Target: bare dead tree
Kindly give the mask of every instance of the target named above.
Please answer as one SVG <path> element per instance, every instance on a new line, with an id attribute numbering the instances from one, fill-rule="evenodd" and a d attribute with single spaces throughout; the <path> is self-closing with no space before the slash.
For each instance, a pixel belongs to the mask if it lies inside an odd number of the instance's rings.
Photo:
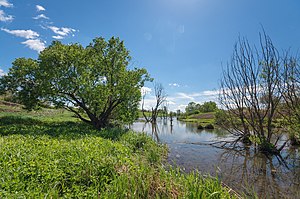
<path id="1" fill-rule="evenodd" d="M 163 115 L 162 113 L 162 118 L 166 120 L 168 116 L 168 112 L 169 106 L 168 102 L 165 100 L 164 105 L 162 111 Z"/>
<path id="2" fill-rule="evenodd" d="M 142 109 L 143 115 L 147 122 L 155 123 L 157 122 L 158 112 L 159 114 L 159 109 L 161 106 L 166 100 L 167 96 L 163 87 L 161 83 L 154 83 L 154 91 L 156 102 L 155 101 L 155 106 L 151 108 L 151 115 L 149 116 L 146 115 L 144 107 L 145 96 L 146 94 L 143 95 L 142 102 Z"/>
<path id="3" fill-rule="evenodd" d="M 243 142 L 248 142 L 251 135 L 258 139 L 259 146 L 261 150 L 270 153 L 278 153 L 282 148 L 276 148 L 272 142 L 272 138 L 274 135 L 274 131 L 273 127 L 274 117 L 278 109 L 278 106 L 282 96 L 279 88 L 282 84 L 280 80 L 280 68 L 281 62 L 279 54 L 269 37 L 264 32 L 260 34 L 260 44 L 258 48 L 249 44 L 248 40 L 244 38 L 240 38 L 234 47 L 234 51 L 231 60 L 227 65 L 227 68 L 223 72 L 221 83 L 220 102 L 225 110 L 227 123 L 230 124 L 227 129 L 233 134 L 241 137 Z"/>
<path id="4" fill-rule="evenodd" d="M 146 122 L 150 122 L 150 117 L 147 116 L 145 112 L 147 111 L 144 109 L 145 99 L 147 93 L 145 92 L 143 93 L 142 94 L 142 113 L 146 121 Z"/>
<path id="5" fill-rule="evenodd" d="M 298 56 L 290 56 L 288 52 L 287 52 L 284 58 L 283 70 L 283 74 L 282 76 L 284 88 L 282 89 L 282 93 L 284 101 L 284 106 L 282 110 L 282 115 L 287 121 L 289 125 L 291 131 L 290 135 L 291 145 L 300 145 L 300 125 L 299 127 L 300 121 L 300 64 Z"/>
<path id="6" fill-rule="evenodd" d="M 152 106 L 152 112 L 151 121 L 152 123 L 156 123 L 157 120 L 159 107 L 166 101 L 166 96 L 165 91 L 161 83 L 155 83 L 154 85 L 154 89 L 156 100 L 156 104 L 153 108 Z"/>

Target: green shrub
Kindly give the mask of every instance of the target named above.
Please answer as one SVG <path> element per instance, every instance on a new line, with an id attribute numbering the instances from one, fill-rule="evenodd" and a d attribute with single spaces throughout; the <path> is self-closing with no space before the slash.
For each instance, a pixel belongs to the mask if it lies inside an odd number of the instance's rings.
<path id="1" fill-rule="evenodd" d="M 107 129 L 98 131 L 87 125 L 77 122 L 63 122 L 43 121 L 31 118 L 21 117 L 0 117 L 0 198 L 200 198 L 231 198 L 230 194 L 223 188 L 217 179 L 209 178 L 203 178 L 199 173 L 186 174 L 177 169 L 170 168 L 166 169 L 162 165 L 167 150 L 165 146 L 157 143 L 150 137 L 145 134 L 119 129 Z"/>

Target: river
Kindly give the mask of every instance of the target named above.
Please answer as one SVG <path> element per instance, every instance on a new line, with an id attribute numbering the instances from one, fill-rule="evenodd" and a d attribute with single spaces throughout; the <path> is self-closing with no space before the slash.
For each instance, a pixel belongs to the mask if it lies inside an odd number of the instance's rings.
<path id="1" fill-rule="evenodd" d="M 236 191 L 240 193 L 250 194 L 254 192 L 260 198 L 300 198 L 300 153 L 299 149 L 286 146 L 281 153 L 282 159 L 276 156 L 268 157 L 262 154 L 256 152 L 254 148 L 249 148 L 242 150 L 235 150 L 224 148 L 219 148 L 220 144 L 210 145 L 221 141 L 229 141 L 235 139 L 223 129 L 211 130 L 198 130 L 196 124 L 192 123 L 187 123 L 175 120 L 171 123 L 167 120 L 159 120 L 155 131 L 154 132 L 151 123 L 137 122 L 132 125 L 132 129 L 139 132 L 145 132 L 153 137 L 156 141 L 167 144 L 169 148 L 168 162 L 173 165 L 177 165 L 187 172 L 197 170 L 204 174 L 209 174 L 212 176 L 217 176 L 223 182 L 231 187 Z"/>

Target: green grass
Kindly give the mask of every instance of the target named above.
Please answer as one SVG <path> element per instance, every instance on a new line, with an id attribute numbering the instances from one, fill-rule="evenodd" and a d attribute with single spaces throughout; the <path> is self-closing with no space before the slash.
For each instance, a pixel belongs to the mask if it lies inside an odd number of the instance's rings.
<path id="1" fill-rule="evenodd" d="M 73 113 L 71 113 L 63 109 L 57 109 L 43 108 L 42 110 L 32 111 L 30 112 L 23 109 L 21 105 L 15 104 L 13 106 L 9 106 L 2 103 L 4 102 L 0 100 L 0 117 L 9 116 L 27 117 L 34 118 L 44 121 L 56 121 L 54 122 L 63 121 L 79 121 L 77 118 L 73 117 Z"/>
<path id="2" fill-rule="evenodd" d="M 218 179 L 209 177 L 205 178 L 197 172 L 189 174 L 182 173 L 179 169 L 169 167 L 164 161 L 167 151 L 166 146 L 158 144 L 146 135 L 122 129 L 106 129 L 98 131 L 74 119 L 67 113 L 58 114 L 57 110 L 51 113 L 40 112 L 38 116 L 32 113 L 25 117 L 26 113 L 20 109 L 20 112 L 2 112 L 0 116 L 0 198 L 131 198 L 232 198 L 227 189 L 222 187 Z"/>
<path id="3" fill-rule="evenodd" d="M 203 126 L 210 124 L 215 124 L 215 112 L 211 112 L 207 113 L 204 113 L 194 114 L 182 117 L 179 118 L 180 121 L 189 122 L 197 123 Z"/>

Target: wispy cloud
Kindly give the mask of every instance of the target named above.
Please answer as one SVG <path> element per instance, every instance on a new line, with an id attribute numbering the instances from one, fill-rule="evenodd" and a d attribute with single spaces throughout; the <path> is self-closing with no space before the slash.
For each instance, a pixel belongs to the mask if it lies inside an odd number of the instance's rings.
<path id="1" fill-rule="evenodd" d="M 39 52 L 45 49 L 46 45 L 46 41 L 43 40 L 38 32 L 37 32 L 30 29 L 23 30 L 25 29 L 17 29 L 13 30 L 5 28 L 0 28 L 0 30 L 17 37 L 24 38 L 24 40 L 20 43 L 23 44 L 27 47 L 38 52 Z M 57 27 L 49 24 L 53 24 L 54 23 L 49 21 L 50 18 L 44 13 L 38 13 L 38 14 L 32 18 L 39 21 L 41 24 L 39 25 L 43 28 L 53 32 L 56 34 L 51 37 L 54 39 L 63 39 L 68 36 L 70 35 L 74 36 L 74 34 L 77 30 L 67 27 Z M 7 15 L 3 10 L 0 10 L 0 22 L 6 22 L 11 21 L 15 18 L 11 15 Z M 10 0 L 0 0 L 0 8 L 3 7 L 13 7 L 13 4 L 8 1 Z M 41 5 L 35 5 L 36 11 L 39 12 L 46 11 L 46 8 Z M 45 20 L 40 20 L 43 19 Z"/>
<path id="2" fill-rule="evenodd" d="M 217 103 L 218 105 L 218 95 L 220 91 L 218 90 L 205 90 L 205 91 L 189 93 L 185 92 L 180 92 L 169 95 L 168 94 L 167 101 L 168 110 L 173 111 L 179 110 L 184 111 L 189 102 L 193 102 L 201 104 L 208 101 L 213 101 Z M 151 88 L 146 87 L 141 89 L 143 90 L 141 91 L 149 91 L 147 92 L 146 92 L 146 96 L 144 102 L 144 108 L 149 110 L 155 105 L 156 101 L 155 95 L 151 92 Z"/>
<path id="3" fill-rule="evenodd" d="M 5 70 L 0 69 L 0 76 L 3 76 L 7 74 L 3 71 Z"/>
<path id="4" fill-rule="evenodd" d="M 141 91 L 142 95 L 148 94 L 151 93 L 152 89 L 148 87 L 145 87 L 145 86 L 141 88 Z"/>
<path id="5" fill-rule="evenodd" d="M 13 7 L 13 4 L 8 2 L 7 0 L 0 0 L 0 8 L 1 6 L 6 7 Z"/>
<path id="6" fill-rule="evenodd" d="M 32 18 L 37 20 L 40 19 L 48 19 L 50 18 L 43 14 L 39 14 L 41 15 L 38 15 L 35 17 Z"/>
<path id="7" fill-rule="evenodd" d="M 49 30 L 50 29 L 55 33 L 62 36 L 66 36 L 71 33 L 76 31 L 75 29 L 63 27 L 60 28 L 55 26 L 48 26 Z"/>
<path id="8" fill-rule="evenodd" d="M 169 86 L 172 87 L 180 87 L 180 84 L 176 83 L 169 83 Z"/>
<path id="9" fill-rule="evenodd" d="M 52 38 L 59 40 L 65 38 L 59 35 L 54 35 L 56 36 L 52 36 Z"/>
<path id="10" fill-rule="evenodd" d="M 145 99 L 144 100 L 144 109 L 147 110 L 151 110 L 151 108 L 155 106 L 156 102 L 156 100 L 154 96 L 150 95 L 148 97 L 147 95 Z M 139 107 L 142 108 L 142 105 Z"/>
<path id="11" fill-rule="evenodd" d="M 183 111 L 189 102 L 193 102 L 201 104 L 208 101 L 213 101 L 217 103 L 218 105 L 218 96 L 220 91 L 218 90 L 205 90 L 207 91 L 195 92 L 191 93 L 185 92 L 180 92 L 169 95 L 167 99 L 168 101 L 169 109 L 172 111 L 180 110 Z"/>
<path id="12" fill-rule="evenodd" d="M 3 28 L 1 28 L 1 30 L 13 35 L 15 35 L 15 36 L 24 38 L 29 39 L 33 39 L 39 37 L 39 34 L 37 32 L 30 30 L 11 30 Z"/>
<path id="13" fill-rule="evenodd" d="M 13 35 L 19 37 L 27 39 L 26 41 L 22 42 L 21 43 L 33 50 L 39 52 L 45 49 L 45 42 L 38 38 L 39 36 L 40 35 L 36 32 L 31 30 L 11 30 L 3 28 L 1 28 L 1 30 Z"/>
<path id="14" fill-rule="evenodd" d="M 39 52 L 45 49 L 45 44 L 42 40 L 38 39 L 29 39 L 21 43 L 24 44 L 31 49 L 36 51 Z"/>
<path id="15" fill-rule="evenodd" d="M 178 93 L 177 94 L 176 98 L 183 99 L 191 100 L 195 100 L 193 96 L 190 94 L 180 92 Z"/>
<path id="16" fill-rule="evenodd" d="M 200 96 L 215 96 L 219 95 L 220 91 L 221 90 L 206 90 L 208 91 L 204 91 L 200 93 Z"/>
<path id="17" fill-rule="evenodd" d="M 2 10 L 0 10 L 0 21 L 7 22 L 9 22 L 13 20 L 15 18 L 11 15 L 4 14 L 6 13 Z"/>
<path id="18" fill-rule="evenodd" d="M 180 104 L 179 106 L 178 104 L 176 111 L 178 110 L 183 111 L 184 111 L 187 105 L 188 104 Z M 174 109 L 173 111 L 175 111 Z"/>
<path id="19" fill-rule="evenodd" d="M 67 36 L 75 32 L 76 32 L 76 30 L 72 28 L 62 27 L 61 28 L 54 26 L 48 26 L 48 28 L 54 32 L 54 33 L 58 35 L 55 37 L 60 36 L 59 38 L 62 39 Z"/>
<path id="20" fill-rule="evenodd" d="M 36 8 L 38 12 L 43 11 L 47 10 L 42 6 L 40 5 L 36 5 Z"/>

